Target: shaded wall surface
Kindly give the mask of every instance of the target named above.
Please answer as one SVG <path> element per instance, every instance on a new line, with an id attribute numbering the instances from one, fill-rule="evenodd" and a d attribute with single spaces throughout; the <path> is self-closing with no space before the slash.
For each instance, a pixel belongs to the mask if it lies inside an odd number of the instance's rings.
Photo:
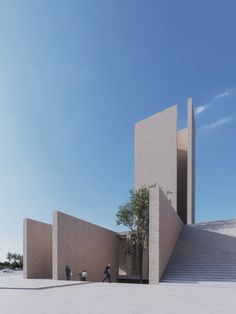
<path id="1" fill-rule="evenodd" d="M 158 284 L 163 273 L 174 250 L 182 229 L 183 227 L 183 223 L 170 202 L 160 188 L 156 187 L 150 188 L 150 214 L 149 237 L 149 284 Z"/>
<path id="2" fill-rule="evenodd" d="M 24 278 L 52 278 L 52 225 L 36 221 L 29 219 L 24 219 L 23 226 L 23 241 L 24 239 L 23 247 L 23 251 L 24 265 L 23 274 Z"/>
<path id="3" fill-rule="evenodd" d="M 173 106 L 152 116 L 140 121 L 135 124 L 135 189 L 137 189 L 144 185 L 149 186 L 156 184 L 161 187 L 171 201 L 173 208 L 177 211 L 177 106 Z"/>
<path id="4" fill-rule="evenodd" d="M 109 230 L 68 215 L 58 212 L 54 212 L 53 217 L 53 279 L 66 279 L 65 266 L 68 265 L 72 271 L 72 280 L 79 280 L 79 272 L 85 269 L 88 274 L 88 280 L 95 281 L 101 281 L 104 274 L 104 268 L 107 263 L 111 264 L 111 268 L 112 280 L 115 281 L 118 275 L 118 234 Z"/>
<path id="5" fill-rule="evenodd" d="M 184 224 L 188 223 L 187 222 L 187 157 L 188 135 L 188 130 L 187 128 L 178 131 L 178 142 L 177 163 L 177 211 Z"/>
<path id="6" fill-rule="evenodd" d="M 179 237 L 183 227 L 183 224 L 179 216 L 178 216 L 163 192 L 159 189 L 159 205 L 160 203 L 159 212 L 159 279 L 160 279 L 165 269 L 174 250 Z"/>
<path id="7" fill-rule="evenodd" d="M 128 246 L 127 234 L 125 234 L 119 236 L 119 271 L 118 275 L 121 276 L 127 276 L 131 274 L 132 274 L 132 262 L 131 257 L 129 253 L 127 248 Z"/>
<path id="8" fill-rule="evenodd" d="M 140 274 L 140 268 L 138 254 L 138 247 L 131 244 L 130 237 L 128 233 L 122 233 L 124 234 L 119 234 L 119 277 L 125 276 L 130 279 L 134 278 L 138 278 Z M 144 247 L 143 258 L 143 279 L 148 279 L 148 249 Z"/>
<path id="9" fill-rule="evenodd" d="M 193 106 L 191 97 L 188 100 L 188 112 L 187 117 L 188 131 L 188 147 L 187 168 L 187 224 L 190 224 L 195 223 L 195 123 Z"/>

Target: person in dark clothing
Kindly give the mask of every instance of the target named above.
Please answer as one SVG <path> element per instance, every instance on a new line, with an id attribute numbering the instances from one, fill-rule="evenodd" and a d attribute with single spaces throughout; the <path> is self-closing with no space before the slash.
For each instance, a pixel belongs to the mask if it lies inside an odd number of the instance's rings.
<path id="1" fill-rule="evenodd" d="M 107 264 L 104 270 L 105 277 L 103 278 L 102 282 L 105 282 L 107 280 L 110 284 L 111 282 L 111 277 L 110 268 L 110 264 Z"/>
<path id="2" fill-rule="evenodd" d="M 65 267 L 66 276 L 67 280 L 70 280 L 72 273 L 71 275 L 71 270 L 69 266 L 67 264 Z"/>

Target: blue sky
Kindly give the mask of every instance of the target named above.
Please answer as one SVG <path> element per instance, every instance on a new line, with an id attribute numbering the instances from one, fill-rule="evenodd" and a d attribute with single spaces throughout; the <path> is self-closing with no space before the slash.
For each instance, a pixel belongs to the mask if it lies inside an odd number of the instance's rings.
<path id="1" fill-rule="evenodd" d="M 0 191 L 0 260 L 4 259 L 7 251 L 22 251 L 22 218 L 27 217 L 51 223 L 51 212 L 57 209 L 112 229 L 120 230 L 115 223 L 115 215 L 118 205 L 127 199 L 129 189 L 133 187 L 133 123 L 175 103 L 179 104 L 179 125 L 183 126 L 186 113 L 186 98 L 193 96 L 196 113 L 197 139 L 196 162 L 196 221 L 203 221 L 236 217 L 235 183 L 236 173 L 235 167 L 236 153 L 235 137 L 236 131 L 236 64 L 235 19 L 236 1 L 203 0 L 197 1 L 186 0 L 172 1 L 165 0 L 125 1 L 104 0 L 94 1 L 52 1 L 0 0 Z"/>

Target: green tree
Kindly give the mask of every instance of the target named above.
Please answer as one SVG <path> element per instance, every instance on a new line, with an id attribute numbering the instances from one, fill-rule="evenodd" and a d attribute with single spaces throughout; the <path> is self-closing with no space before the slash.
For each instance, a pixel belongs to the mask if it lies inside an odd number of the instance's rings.
<path id="1" fill-rule="evenodd" d="M 149 223 L 149 191 L 148 187 L 144 186 L 139 189 L 130 191 L 130 196 L 129 201 L 125 204 L 119 206 L 118 211 L 116 215 L 116 221 L 118 225 L 123 225 L 128 227 L 129 231 L 134 242 L 138 250 L 138 256 L 140 275 L 140 283 L 144 282 L 143 281 L 143 255 L 144 249 L 148 247 Z"/>

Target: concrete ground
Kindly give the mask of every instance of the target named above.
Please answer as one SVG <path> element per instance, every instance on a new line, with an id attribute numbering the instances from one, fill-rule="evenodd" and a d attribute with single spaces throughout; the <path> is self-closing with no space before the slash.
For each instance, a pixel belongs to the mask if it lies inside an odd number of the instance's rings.
<path id="1" fill-rule="evenodd" d="M 68 286 L 84 284 L 88 283 L 89 282 L 73 281 L 60 280 L 42 279 L 26 279 L 28 280 L 23 279 L 23 277 L 22 272 L 20 273 L 6 274 L 0 273 L 0 289 L 27 290 L 34 290 L 47 289 L 59 287 L 64 287 Z"/>
<path id="2" fill-rule="evenodd" d="M 185 314 L 220 314 L 236 314 L 236 284 L 219 283 L 214 284 L 210 283 L 204 283 L 196 285 L 186 284 L 161 284 L 158 286 L 147 285 L 108 283 L 90 283 L 65 286 L 64 287 L 62 281 L 60 286 L 52 287 L 52 283 L 40 280 L 28 281 L 23 280 L 21 275 L 12 275 L 8 277 L 0 275 L 0 313 L 9 314 L 17 313 L 20 314 L 40 314 L 53 313 L 64 314 L 77 313 L 88 314 L 86 313 L 97 314 L 115 313 L 134 314 L 152 313 L 159 314 L 173 314 L 178 313 Z M 7 286 L 7 277 L 9 281 Z M 19 285 L 22 281 L 22 287 Z"/>

